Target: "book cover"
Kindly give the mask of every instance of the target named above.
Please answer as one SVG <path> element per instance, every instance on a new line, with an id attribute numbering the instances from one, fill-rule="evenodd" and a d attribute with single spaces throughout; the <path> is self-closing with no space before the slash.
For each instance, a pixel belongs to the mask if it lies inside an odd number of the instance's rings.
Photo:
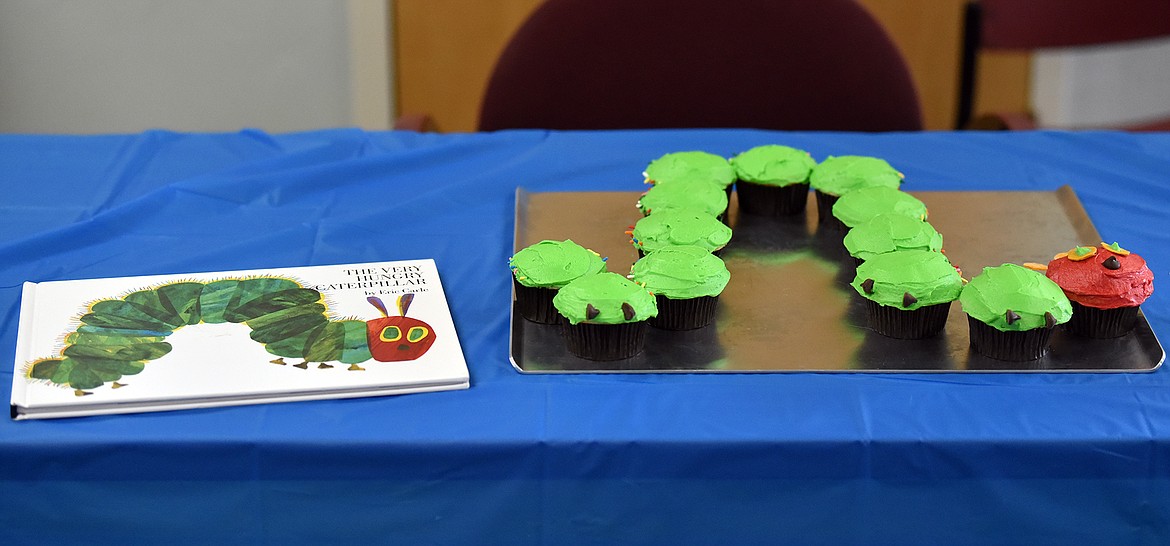
<path id="1" fill-rule="evenodd" d="M 64 417 L 299 400 L 360 397 L 468 388 L 468 372 L 434 260 L 404 261 L 205 273 L 24 283 L 14 367 L 11 409 L 13 419 Z"/>

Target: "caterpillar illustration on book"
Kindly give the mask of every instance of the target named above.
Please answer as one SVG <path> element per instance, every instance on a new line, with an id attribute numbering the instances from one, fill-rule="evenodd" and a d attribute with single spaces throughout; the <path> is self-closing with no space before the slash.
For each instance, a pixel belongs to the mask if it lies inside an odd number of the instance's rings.
<path id="1" fill-rule="evenodd" d="M 285 277 L 264 276 L 222 279 L 209 282 L 187 281 L 170 283 L 136 291 L 119 298 L 94 302 L 80 318 L 80 327 L 65 336 L 65 346 L 57 357 L 38 359 L 27 366 L 26 375 L 30 378 L 72 388 L 77 396 L 92 394 L 90 390 L 110 383 L 112 388 L 125 387 L 119 380 L 143 371 L 147 363 L 168 354 L 173 346 L 164 339 L 180 327 L 220 323 L 244 323 L 251 329 L 249 337 L 277 357 L 269 362 L 285 366 L 285 358 L 303 360 L 292 366 L 306 370 L 313 361 L 321 370 L 335 367 L 330 362 L 349 364 L 349 371 L 364 371 L 359 364 L 371 360 L 386 362 L 415 360 L 427 352 L 436 339 L 433 330 L 426 322 L 405 316 L 415 294 L 406 293 L 397 298 L 398 315 L 391 315 L 379 297 L 366 298 L 383 316 L 367 321 L 354 318 L 331 318 L 322 292 Z"/>

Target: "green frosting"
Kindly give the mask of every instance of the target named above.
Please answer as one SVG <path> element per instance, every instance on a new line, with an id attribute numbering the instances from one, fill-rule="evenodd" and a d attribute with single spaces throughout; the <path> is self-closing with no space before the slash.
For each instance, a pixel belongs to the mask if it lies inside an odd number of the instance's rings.
<path id="1" fill-rule="evenodd" d="M 605 271 L 605 260 L 596 253 L 584 248 L 570 240 L 560 241 L 545 240 L 520 250 L 510 259 L 509 264 L 517 281 L 523 286 L 547 288 L 559 288 L 573 280 L 585 275 L 590 275 Z"/>
<path id="2" fill-rule="evenodd" d="M 638 208 L 646 215 L 656 212 L 674 209 L 682 209 L 700 212 L 713 216 L 718 216 L 726 211 L 728 204 L 728 197 L 726 191 L 712 184 L 700 182 L 677 182 L 656 185 L 642 195 L 637 204 Z"/>
<path id="3" fill-rule="evenodd" d="M 1024 331 L 1067 322 L 1072 316 L 1071 304 L 1059 286 L 1042 273 L 1014 264 L 1006 264 L 996 267 L 986 267 L 965 286 L 959 299 L 963 309 L 969 316 L 1002 331 Z"/>
<path id="4" fill-rule="evenodd" d="M 739 180 L 765 185 L 784 186 L 808 182 L 809 176 L 816 163 L 807 152 L 786 146 L 776 145 L 766 145 L 753 148 L 739 154 L 730 160 Z"/>
<path id="5" fill-rule="evenodd" d="M 851 256 L 863 260 L 868 260 L 876 255 L 901 250 L 924 250 L 938 252 L 942 249 L 943 238 L 931 224 L 912 217 L 898 214 L 881 214 L 862 224 L 849 230 L 844 239 L 844 244 Z"/>
<path id="6" fill-rule="evenodd" d="M 959 296 L 963 286 L 960 274 L 943 254 L 924 250 L 904 250 L 876 255 L 858 266 L 855 278 L 851 284 L 859 294 L 882 305 L 908 310 L 954 301 Z"/>
<path id="7" fill-rule="evenodd" d="M 690 299 L 705 296 L 717 296 L 723 291 L 730 278 L 730 274 L 723 261 L 705 249 L 697 246 L 671 246 L 656 251 L 636 261 L 632 266 L 631 275 L 633 281 L 642 285 L 653 294 L 658 294 L 670 299 Z"/>
<path id="8" fill-rule="evenodd" d="M 921 221 L 927 218 L 927 207 L 918 199 L 903 191 L 883 186 L 858 189 L 841 195 L 832 208 L 832 214 L 848 227 L 856 227 L 881 214 L 893 213 L 912 217 Z"/>
<path id="9" fill-rule="evenodd" d="M 664 247 L 674 245 L 696 245 L 708 251 L 718 250 L 726 245 L 731 238 L 732 230 L 717 218 L 706 213 L 687 210 L 666 210 L 640 219 L 635 225 L 631 234 L 633 244 L 645 253 L 649 253 Z"/>
<path id="10" fill-rule="evenodd" d="M 688 151 L 667 154 L 651 162 L 646 168 L 643 174 L 647 182 L 655 184 L 681 182 L 700 182 L 713 184 L 723 190 L 735 181 L 735 173 L 728 160 L 718 155 L 700 151 Z"/>
<path id="11" fill-rule="evenodd" d="M 812 188 L 831 195 L 841 196 L 848 192 L 866 187 L 883 186 L 896 189 L 900 187 L 903 176 L 885 161 L 879 158 L 860 156 L 838 156 L 827 158 L 815 167 L 810 176 L 810 184 Z"/>
<path id="12" fill-rule="evenodd" d="M 553 298 L 553 305 L 572 325 L 584 322 L 592 324 L 617 324 L 641 321 L 657 315 L 656 298 L 640 285 L 616 273 L 607 272 L 579 278 L 562 287 Z"/>

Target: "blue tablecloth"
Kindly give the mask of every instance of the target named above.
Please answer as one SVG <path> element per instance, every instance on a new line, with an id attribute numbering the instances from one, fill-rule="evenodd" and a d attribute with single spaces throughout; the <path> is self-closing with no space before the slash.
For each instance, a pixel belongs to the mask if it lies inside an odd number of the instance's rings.
<path id="1" fill-rule="evenodd" d="M 844 154 L 883 156 L 905 173 L 907 190 L 1047 190 L 1072 185 L 1103 237 L 1143 254 L 1161 284 L 1170 278 L 1170 135 L 1093 132 L 850 134 L 733 130 L 436 134 L 332 130 L 292 134 L 185 134 L 159 131 L 114 136 L 0 136 L 0 385 L 0 396 L 8 399 L 21 282 L 79 278 L 426 258 L 436 258 L 471 372 L 470 390 L 400 396 L 40 421 L 0 421 L 0 544 L 76 541 L 257 542 L 615 543 L 1162 544 L 1170 542 L 1170 372 L 1086 374 L 835 374 L 521 375 L 508 364 L 510 284 L 506 263 L 512 251 L 514 190 L 519 184 L 537 191 L 639 190 L 645 163 L 669 151 L 700 149 L 728 156 L 758 144 L 779 143 L 806 149 L 817 159 Z M 1143 308 L 1156 333 L 1170 333 L 1170 289 L 1159 288 Z"/>

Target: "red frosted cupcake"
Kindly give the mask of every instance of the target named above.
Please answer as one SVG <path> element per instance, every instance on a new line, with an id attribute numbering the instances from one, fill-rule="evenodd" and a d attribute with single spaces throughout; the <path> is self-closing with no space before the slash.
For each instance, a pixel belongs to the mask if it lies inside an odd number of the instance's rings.
<path id="1" fill-rule="evenodd" d="M 1153 274 L 1143 258 L 1122 248 L 1116 242 L 1111 245 L 1102 243 L 1097 247 L 1078 247 L 1058 255 L 1047 265 L 1046 276 L 1060 286 L 1073 305 L 1073 316 L 1066 326 L 1067 330 L 1078 335 L 1095 338 L 1115 338 L 1129 333 L 1135 326 L 1139 307 L 1153 292 Z"/>

